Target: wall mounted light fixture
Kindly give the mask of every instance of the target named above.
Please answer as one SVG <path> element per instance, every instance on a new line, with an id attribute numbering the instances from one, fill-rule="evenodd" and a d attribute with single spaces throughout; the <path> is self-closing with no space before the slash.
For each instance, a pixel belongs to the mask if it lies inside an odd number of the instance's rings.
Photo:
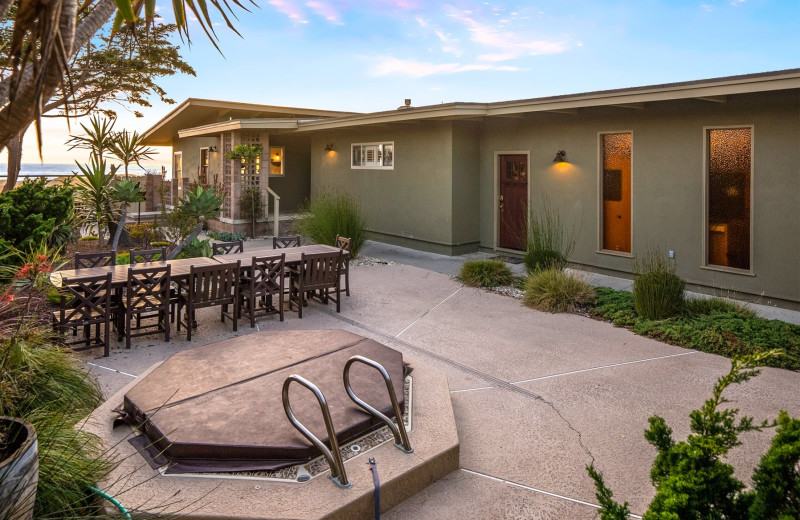
<path id="1" fill-rule="evenodd" d="M 209 153 L 215 153 L 217 151 L 217 147 L 215 146 L 210 146 L 208 149 Z"/>
<path id="2" fill-rule="evenodd" d="M 334 145 L 335 144 L 331 143 L 326 144 L 324 151 L 325 149 L 326 153 L 328 151 L 333 151 L 334 149 Z"/>
<path id="3" fill-rule="evenodd" d="M 566 162 L 566 152 L 563 150 L 559 150 L 556 154 L 554 159 L 553 162 L 558 163 L 562 162 Z"/>

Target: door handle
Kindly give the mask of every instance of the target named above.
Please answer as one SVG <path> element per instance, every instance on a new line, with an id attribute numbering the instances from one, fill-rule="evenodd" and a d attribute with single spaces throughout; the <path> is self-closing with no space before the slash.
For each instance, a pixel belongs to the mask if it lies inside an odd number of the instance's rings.
<path id="1" fill-rule="evenodd" d="M 501 194 L 499 197 L 499 201 L 502 203 L 504 200 L 504 196 Z"/>
<path id="2" fill-rule="evenodd" d="M 500 203 L 499 208 L 501 212 L 504 208 L 504 204 L 502 203 Z"/>

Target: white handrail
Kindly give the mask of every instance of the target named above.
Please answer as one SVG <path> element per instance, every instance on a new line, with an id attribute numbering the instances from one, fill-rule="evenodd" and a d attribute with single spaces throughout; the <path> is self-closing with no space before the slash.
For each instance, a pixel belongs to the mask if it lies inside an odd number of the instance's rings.
<path id="1" fill-rule="evenodd" d="M 280 196 L 267 186 L 266 188 L 267 192 L 273 196 L 275 203 L 273 207 L 273 236 L 279 236 L 279 206 Z"/>

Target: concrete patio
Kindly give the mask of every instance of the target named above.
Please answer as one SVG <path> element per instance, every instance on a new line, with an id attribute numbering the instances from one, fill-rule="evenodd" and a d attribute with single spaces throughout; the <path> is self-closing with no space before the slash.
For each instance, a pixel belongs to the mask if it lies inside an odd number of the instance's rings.
<path id="1" fill-rule="evenodd" d="M 656 342 L 604 323 L 574 315 L 553 315 L 530 310 L 513 298 L 463 286 L 446 274 L 398 263 L 390 266 L 351 267 L 352 296 L 343 298 L 342 313 L 312 302 L 301 321 L 291 312 L 281 324 L 275 316 L 261 319 L 254 330 L 242 319 L 238 333 L 219 323 L 215 310 L 202 314 L 195 339 L 190 343 L 177 333 L 167 345 L 157 335 L 139 339 L 130 351 L 114 347 L 109 358 L 81 355 L 98 378 L 106 395 L 114 394 L 153 365 L 178 351 L 261 330 L 281 330 L 339 328 L 366 336 L 401 351 L 411 365 L 429 365 L 447 375 L 460 443 L 460 468 L 387 513 L 385 519 L 536 518 L 596 519 L 594 488 L 584 466 L 594 461 L 618 499 L 630 501 L 632 512 L 641 516 L 654 492 L 648 477 L 655 450 L 642 438 L 648 417 L 657 413 L 665 418 L 679 440 L 688 434 L 688 414 L 709 396 L 714 381 L 729 369 L 728 359 Z M 800 416 L 800 373 L 767 368 L 755 379 L 728 392 L 732 405 L 759 421 L 776 417 L 781 408 Z M 746 434 L 729 459 L 745 483 L 768 445 L 773 431 Z M 372 479 L 368 470 L 353 469 L 352 480 Z"/>

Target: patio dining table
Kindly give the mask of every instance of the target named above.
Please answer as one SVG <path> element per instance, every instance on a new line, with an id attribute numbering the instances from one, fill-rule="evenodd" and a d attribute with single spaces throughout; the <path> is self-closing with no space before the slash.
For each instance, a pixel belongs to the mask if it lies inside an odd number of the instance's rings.
<path id="1" fill-rule="evenodd" d="M 215 265 L 219 262 L 211 258 L 200 257 L 191 258 L 137 263 L 133 265 L 126 264 L 111 266 L 61 270 L 51 273 L 50 278 L 54 286 L 61 287 L 63 278 L 73 282 L 78 282 L 85 278 L 101 275 L 112 272 L 112 287 L 119 288 L 123 287 L 127 284 L 128 270 L 132 267 L 139 268 L 171 266 L 171 279 L 178 281 L 188 279 L 192 266 L 200 266 Z"/>
<path id="2" fill-rule="evenodd" d="M 250 267 L 252 262 L 252 257 L 263 256 L 269 256 L 285 254 L 285 265 L 290 266 L 299 264 L 301 259 L 301 254 L 332 253 L 340 251 L 337 247 L 322 244 L 304 245 L 303 246 L 278 249 L 266 248 L 236 253 L 214 256 L 214 260 L 223 263 L 241 261 L 242 270 Z M 350 253 L 346 251 L 342 251 L 343 257 L 347 258 Z"/>

